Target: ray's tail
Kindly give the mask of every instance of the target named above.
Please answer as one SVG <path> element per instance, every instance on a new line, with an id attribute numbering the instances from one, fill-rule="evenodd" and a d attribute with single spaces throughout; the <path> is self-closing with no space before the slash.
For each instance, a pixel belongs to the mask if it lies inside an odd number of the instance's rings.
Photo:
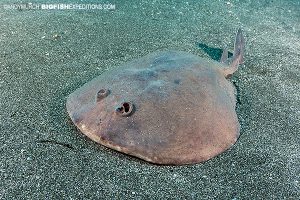
<path id="1" fill-rule="evenodd" d="M 239 28 L 237 32 L 234 47 L 234 52 L 232 61 L 229 67 L 227 67 L 223 69 L 224 75 L 225 77 L 229 77 L 236 71 L 237 71 L 239 64 L 242 64 L 244 61 L 244 54 L 245 40 L 243 36 L 241 28 Z M 222 54 L 221 62 L 224 62 L 225 56 L 228 55 L 227 50 L 228 49 L 224 49 L 223 56 Z"/>

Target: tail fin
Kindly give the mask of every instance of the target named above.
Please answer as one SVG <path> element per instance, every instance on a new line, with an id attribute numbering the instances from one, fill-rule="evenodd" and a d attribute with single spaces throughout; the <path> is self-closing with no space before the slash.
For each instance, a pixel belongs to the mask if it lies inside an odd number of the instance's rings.
<path id="1" fill-rule="evenodd" d="M 243 59 L 244 54 L 244 50 L 245 42 L 242 32 L 241 28 L 239 28 L 237 32 L 234 47 L 234 52 L 232 62 L 229 67 L 228 67 L 224 69 L 224 73 L 225 77 L 229 77 L 238 69 L 238 65 L 243 63 L 244 61 L 244 57 Z"/>

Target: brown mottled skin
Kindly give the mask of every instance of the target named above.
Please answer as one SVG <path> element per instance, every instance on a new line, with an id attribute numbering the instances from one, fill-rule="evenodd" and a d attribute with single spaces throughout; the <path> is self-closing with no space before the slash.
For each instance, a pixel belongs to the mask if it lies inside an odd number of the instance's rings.
<path id="1" fill-rule="evenodd" d="M 243 55 L 244 41 L 240 28 L 236 39 L 234 56 L 231 67 L 217 62 L 206 60 L 186 52 L 174 51 L 157 52 L 125 64 L 122 66 L 106 72 L 84 85 L 69 96 L 67 100 L 67 110 L 73 122 L 83 133 L 93 140 L 105 146 L 140 158 L 153 163 L 162 164 L 172 164 L 176 165 L 196 163 L 208 160 L 229 148 L 235 143 L 239 135 L 239 125 L 235 109 L 235 88 L 226 78 L 237 70 L 237 65 L 242 62 Z M 132 102 L 133 110 L 129 116 L 122 116 L 115 111 L 123 102 Z M 97 98 L 97 93 L 102 89 L 110 90 L 104 98 Z"/>

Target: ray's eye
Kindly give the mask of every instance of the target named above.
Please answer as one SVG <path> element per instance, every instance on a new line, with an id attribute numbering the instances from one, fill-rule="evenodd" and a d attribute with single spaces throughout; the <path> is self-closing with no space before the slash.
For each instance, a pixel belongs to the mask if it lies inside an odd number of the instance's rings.
<path id="1" fill-rule="evenodd" d="M 108 96 L 110 92 L 108 89 L 100 89 L 97 93 L 96 98 L 97 102 Z"/>
<path id="2" fill-rule="evenodd" d="M 133 113 L 133 109 L 134 107 L 132 103 L 130 102 L 124 102 L 116 109 L 116 113 L 121 116 L 128 116 L 132 114 Z"/>

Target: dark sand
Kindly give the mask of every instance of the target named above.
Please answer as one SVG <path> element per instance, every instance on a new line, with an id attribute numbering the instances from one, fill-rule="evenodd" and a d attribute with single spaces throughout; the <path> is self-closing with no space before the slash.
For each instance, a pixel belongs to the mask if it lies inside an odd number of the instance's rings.
<path id="1" fill-rule="evenodd" d="M 33 10 L 4 10 L 2 1 L 0 12 L 0 157 L 0 199 L 80 199 L 84 198 L 97 199 L 123 199 L 127 198 L 144 199 L 182 198 L 191 199 L 296 199 L 300 197 L 300 83 L 300 5 L 298 0 L 275 0 L 264 3 L 249 3 L 252 1 L 232 1 L 228 2 L 207 0 L 200 3 L 195 1 L 172 3 L 165 1 L 139 1 L 123 3 L 111 2 L 116 5 L 115 11 Z M 232 149 L 202 164 L 177 167 L 171 166 L 156 166 L 103 147 L 93 142 L 78 132 L 69 120 L 65 108 L 66 96 L 83 84 L 104 71 L 117 66 L 122 63 L 158 50 L 173 49 L 191 52 L 202 57 L 217 57 L 220 50 L 225 44 L 229 45 L 231 53 L 235 33 L 238 27 L 242 27 L 246 38 L 246 47 L 245 64 L 240 67 L 233 80 L 237 86 L 239 99 L 237 111 L 241 125 L 241 136 Z M 10 3 L 19 3 L 22 1 L 4 1 Z M 206 44 L 208 48 L 199 48 Z"/>

